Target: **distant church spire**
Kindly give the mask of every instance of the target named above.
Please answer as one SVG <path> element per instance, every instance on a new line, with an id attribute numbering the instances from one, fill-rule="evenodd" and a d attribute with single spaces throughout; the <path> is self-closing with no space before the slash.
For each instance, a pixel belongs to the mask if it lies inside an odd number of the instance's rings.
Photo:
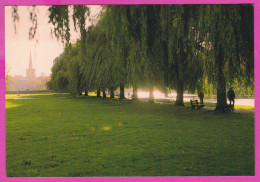
<path id="1" fill-rule="evenodd" d="M 32 62 L 31 53 L 30 51 L 30 56 L 29 65 L 29 69 L 30 69 L 34 68 L 32 66 Z"/>
<path id="2" fill-rule="evenodd" d="M 35 69 L 33 69 L 32 63 L 31 52 L 30 52 L 29 67 L 26 71 L 26 77 L 28 80 L 32 80 L 36 78 Z"/>

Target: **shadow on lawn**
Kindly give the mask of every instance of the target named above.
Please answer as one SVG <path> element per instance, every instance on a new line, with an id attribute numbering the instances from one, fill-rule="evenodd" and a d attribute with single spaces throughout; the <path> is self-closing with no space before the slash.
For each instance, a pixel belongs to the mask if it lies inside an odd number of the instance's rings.
<path id="1" fill-rule="evenodd" d="M 235 112 L 232 113 L 230 112 L 223 113 L 214 111 L 216 103 L 206 103 L 206 107 L 199 110 L 195 109 L 191 109 L 190 102 L 184 102 L 185 106 L 184 107 L 175 105 L 175 101 L 173 100 L 155 99 L 155 103 L 149 103 L 147 99 L 143 99 L 135 100 L 127 99 L 121 100 L 117 98 L 112 99 L 108 98 L 97 98 L 93 96 L 84 97 L 86 96 L 81 96 L 79 97 L 74 97 L 74 99 L 82 100 L 86 101 L 97 102 L 105 106 L 109 106 L 122 107 L 126 109 L 126 114 L 128 108 L 137 115 L 149 114 L 157 116 L 161 115 L 162 116 L 167 115 L 178 116 L 193 120 L 193 119 L 198 120 L 202 119 L 202 121 L 205 116 L 208 120 L 207 122 L 213 122 L 220 118 L 238 118 L 242 117 L 249 118 L 254 118 L 254 110 L 247 110 L 235 109 Z M 150 106 L 148 111 L 147 106 Z M 70 95 L 68 98 L 72 98 Z"/>

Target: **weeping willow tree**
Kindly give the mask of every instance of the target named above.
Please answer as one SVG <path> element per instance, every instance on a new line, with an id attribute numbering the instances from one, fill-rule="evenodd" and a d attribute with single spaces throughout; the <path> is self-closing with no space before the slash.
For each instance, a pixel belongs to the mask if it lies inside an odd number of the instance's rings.
<path id="1" fill-rule="evenodd" d="M 138 85 L 148 88 L 153 88 L 153 85 L 159 84 L 160 66 L 158 52 L 159 39 L 153 36 L 159 35 L 159 31 L 156 29 L 156 25 L 151 28 L 152 21 L 156 16 L 157 11 L 161 9 L 157 6 L 149 6 L 149 9 L 145 6 L 104 6 L 104 12 L 96 26 L 92 27 L 88 33 L 87 40 L 89 46 L 87 49 L 88 64 L 91 69 L 86 73 L 91 79 L 91 83 L 100 89 L 104 89 L 107 88 L 112 91 L 119 85 L 120 91 L 120 98 L 124 98 L 124 88 L 126 85 L 130 85 L 134 87 L 134 97 L 137 97 L 136 91 Z M 136 19 L 136 12 L 140 13 L 140 18 Z M 157 25 L 159 25 L 159 18 L 157 18 Z M 151 14 L 146 15 L 147 11 Z M 153 50 L 148 50 L 150 48 Z"/>
<path id="2" fill-rule="evenodd" d="M 162 6 L 161 16 L 162 36 L 162 44 L 163 58 L 164 70 L 163 68 L 165 82 L 167 86 L 177 91 L 176 105 L 180 105 L 183 106 L 183 96 L 184 90 L 188 90 L 195 91 L 198 81 L 203 75 L 203 61 L 200 49 L 201 45 L 201 41 L 200 37 L 199 32 L 196 26 L 198 22 L 199 12 L 199 5 L 173 5 L 171 6 Z"/>
<path id="3" fill-rule="evenodd" d="M 153 103 L 153 88 L 159 87 L 163 85 L 163 80 L 162 75 L 160 53 L 161 53 L 160 46 L 160 35 L 161 31 L 160 24 L 160 17 L 157 15 L 160 11 L 160 6 L 134 5 L 128 6 L 110 7 L 113 11 L 112 16 L 116 18 L 114 18 L 114 22 L 120 22 L 120 26 L 114 29 L 115 42 L 118 46 L 117 48 L 119 53 L 118 60 L 121 60 L 121 64 L 120 69 L 124 68 L 125 79 L 125 83 L 133 87 L 133 99 L 137 99 L 137 88 L 144 88 L 149 90 L 149 100 Z M 119 29 L 122 33 L 121 38 L 117 36 Z M 120 56 L 124 56 L 123 60 Z M 116 19 L 120 17 L 120 20 Z M 117 16 L 118 13 L 120 16 Z"/>
<path id="4" fill-rule="evenodd" d="M 129 49 L 129 53 L 127 59 L 127 64 L 126 69 L 128 73 L 127 81 L 133 88 L 133 94 L 132 99 L 134 100 L 138 99 L 137 90 L 141 85 L 145 85 L 141 83 L 144 79 L 143 71 L 144 69 L 144 65 L 143 67 L 144 60 L 142 59 L 141 42 L 140 43 L 141 37 L 141 20 L 142 10 L 141 12 L 142 7 L 137 5 L 130 5 L 132 6 L 127 6 L 124 12 L 124 26 L 126 30 L 127 34 L 125 34 L 126 38 L 126 42 L 128 45 Z"/>
<path id="5" fill-rule="evenodd" d="M 161 32 L 160 22 L 161 20 L 159 14 L 160 14 L 161 6 L 153 5 L 149 6 L 142 6 L 141 9 L 142 14 L 141 17 L 141 47 L 140 51 L 142 51 L 142 58 L 144 61 L 144 78 L 146 79 L 147 85 L 149 89 L 149 99 L 152 103 L 154 99 L 153 92 L 154 87 L 155 87 L 161 83 L 163 83 L 162 69 L 161 58 L 161 38 L 160 40 Z"/>
<path id="6" fill-rule="evenodd" d="M 52 68 L 51 70 L 52 72 L 50 81 L 47 82 L 47 87 L 50 91 L 51 90 L 58 92 L 68 92 L 68 84 L 69 84 L 67 72 L 67 67 L 65 61 L 66 61 L 64 53 L 63 53 L 58 57 L 54 59 L 55 63 Z"/>
<path id="7" fill-rule="evenodd" d="M 206 5 L 201 8 L 200 32 L 204 35 L 206 46 L 205 53 L 207 55 L 206 70 L 208 75 L 209 81 L 216 85 L 217 89 L 217 105 L 216 110 L 223 111 L 227 106 L 227 98 L 226 93 L 227 85 L 232 85 L 236 80 L 241 84 L 246 83 L 247 87 L 253 85 L 254 75 L 254 62 L 253 29 L 254 31 L 253 22 L 253 5 Z"/>
<path id="8" fill-rule="evenodd" d="M 213 84 L 217 89 L 217 105 L 216 110 L 224 111 L 227 105 L 226 100 L 226 87 L 239 83 L 245 87 L 253 87 L 254 70 L 253 47 L 253 6 L 249 5 L 183 5 L 181 6 L 163 6 L 161 12 L 163 32 L 163 37 L 164 65 L 164 69 L 166 84 L 172 88 L 176 88 L 177 92 L 176 104 L 183 105 L 183 90 L 187 89 L 191 91 L 195 89 L 201 89 L 206 80 L 208 85 Z"/>
<path id="9" fill-rule="evenodd" d="M 111 31 L 112 31 L 108 13 L 105 13 L 100 16 L 100 19 L 96 26 L 90 27 L 86 38 L 86 42 L 88 45 L 85 52 L 86 56 L 86 63 L 87 67 L 85 70 L 85 76 L 89 82 L 89 88 L 98 90 L 98 93 L 103 90 L 103 97 L 107 96 L 105 91 L 108 90 L 110 91 L 110 97 L 113 98 L 114 96 L 114 91 L 118 86 L 120 81 L 117 79 L 116 68 L 115 63 L 116 63 L 115 59 L 116 50 L 113 46 L 112 37 Z"/>
<path id="10" fill-rule="evenodd" d="M 72 17 L 74 25 L 75 30 L 80 32 L 80 41 L 77 43 L 81 44 L 76 47 L 80 47 L 80 51 L 76 57 L 73 58 L 74 62 L 72 62 L 71 69 L 76 69 L 74 74 L 71 72 L 70 77 L 73 81 L 74 77 L 79 78 L 79 81 L 74 81 L 71 89 L 70 90 L 78 91 L 77 95 L 78 94 L 82 95 L 82 87 L 85 91 L 87 96 L 87 89 L 88 91 L 86 78 L 84 78 L 85 66 L 85 59 L 86 39 L 87 29 L 86 22 L 90 15 L 90 11 L 88 7 L 83 5 L 75 5 L 71 7 L 66 5 L 62 6 L 50 6 L 48 10 L 49 10 L 49 22 L 54 26 L 53 30 L 55 37 L 65 43 L 65 46 L 70 47 L 70 20 L 70 11 L 72 11 Z M 69 52 L 74 49 L 68 49 Z M 77 89 L 74 88 L 77 87 Z"/>
<path id="11" fill-rule="evenodd" d="M 78 40 L 78 42 L 72 45 L 66 47 L 64 53 L 59 56 L 59 57 L 55 59 L 55 63 L 52 69 L 51 81 L 48 82 L 47 85 L 49 89 L 60 92 L 69 92 L 73 95 L 81 95 L 81 94 L 84 89 L 82 74 L 79 72 L 81 65 L 80 66 L 81 61 L 80 54 L 80 43 Z"/>
<path id="12" fill-rule="evenodd" d="M 107 30 L 111 35 L 111 46 L 114 56 L 114 71 L 115 69 L 114 76 L 116 77 L 118 84 L 119 82 L 120 94 L 120 99 L 124 99 L 125 97 L 124 92 L 125 88 L 128 83 L 127 79 L 128 75 L 127 66 L 127 59 L 129 52 L 129 46 L 127 43 L 127 30 L 125 27 L 125 14 L 127 10 L 128 6 L 123 6 L 119 5 L 121 6 L 105 6 L 105 12 L 107 15 L 109 19 L 109 24 L 106 26 Z"/>
<path id="13" fill-rule="evenodd" d="M 96 27 L 90 26 L 92 27 L 89 27 L 88 33 L 86 37 L 86 42 L 89 46 L 86 49 L 86 67 L 84 72 L 84 76 L 87 80 L 87 86 L 89 89 L 90 90 L 98 90 L 98 98 L 100 95 L 100 88 L 97 88 L 96 83 L 96 75 L 98 71 L 96 68 L 95 62 L 100 45 L 100 42 L 98 41 L 99 35 L 99 31 L 95 30 L 98 28 Z"/>

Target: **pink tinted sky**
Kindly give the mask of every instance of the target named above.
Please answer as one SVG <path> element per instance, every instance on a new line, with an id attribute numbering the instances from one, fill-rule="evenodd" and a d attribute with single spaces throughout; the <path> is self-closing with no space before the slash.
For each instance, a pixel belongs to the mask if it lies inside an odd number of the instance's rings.
<path id="1" fill-rule="evenodd" d="M 38 26 L 37 35 L 38 43 L 36 43 L 36 39 L 32 40 L 29 40 L 29 29 L 32 23 L 29 18 L 30 6 L 19 6 L 18 9 L 19 18 L 19 22 L 16 26 L 16 33 L 15 33 L 13 20 L 12 19 L 12 6 L 6 6 L 5 9 L 5 56 L 6 72 L 9 68 L 9 75 L 21 75 L 25 76 L 26 72 L 26 68 L 28 68 L 29 62 L 30 53 L 31 53 L 33 65 L 36 71 L 36 76 L 47 75 L 51 75 L 51 68 L 53 64 L 53 60 L 63 52 L 63 44 L 59 41 L 54 36 L 51 36 L 51 30 L 52 26 L 48 22 L 48 6 L 37 6 L 38 11 L 37 16 Z M 75 42 L 79 37 L 79 33 L 74 31 L 73 23 L 71 19 L 71 26 L 72 42 Z M 100 6 L 90 6 L 91 10 L 91 16 L 95 16 L 100 10 Z"/>

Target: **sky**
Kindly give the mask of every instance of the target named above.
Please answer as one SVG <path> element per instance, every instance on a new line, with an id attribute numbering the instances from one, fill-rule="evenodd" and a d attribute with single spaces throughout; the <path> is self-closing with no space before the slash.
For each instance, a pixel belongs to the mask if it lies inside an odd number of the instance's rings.
<path id="1" fill-rule="evenodd" d="M 15 34 L 14 24 L 12 18 L 12 6 L 6 6 L 5 9 L 5 59 L 6 71 L 9 70 L 8 75 L 14 76 L 15 75 L 19 75 L 26 76 L 26 69 L 28 68 L 30 55 L 31 53 L 33 67 L 34 67 L 36 72 L 36 76 L 40 76 L 43 75 L 47 76 L 51 74 L 51 68 L 53 65 L 53 60 L 57 57 L 62 53 L 64 49 L 64 45 L 59 41 L 57 41 L 56 37 L 51 35 L 51 30 L 52 26 L 48 22 L 48 6 L 37 6 L 37 14 L 38 28 L 36 37 L 38 41 L 36 44 L 36 39 L 32 40 L 29 40 L 29 29 L 32 23 L 29 18 L 30 7 L 26 6 L 18 6 L 19 22 L 16 26 L 16 32 Z M 71 20 L 71 37 L 71 41 L 74 42 L 79 38 L 79 33 L 74 30 L 72 19 Z M 96 16 L 101 10 L 100 6 L 95 6 L 91 5 L 93 6 L 89 6 L 91 11 L 91 16 Z"/>

